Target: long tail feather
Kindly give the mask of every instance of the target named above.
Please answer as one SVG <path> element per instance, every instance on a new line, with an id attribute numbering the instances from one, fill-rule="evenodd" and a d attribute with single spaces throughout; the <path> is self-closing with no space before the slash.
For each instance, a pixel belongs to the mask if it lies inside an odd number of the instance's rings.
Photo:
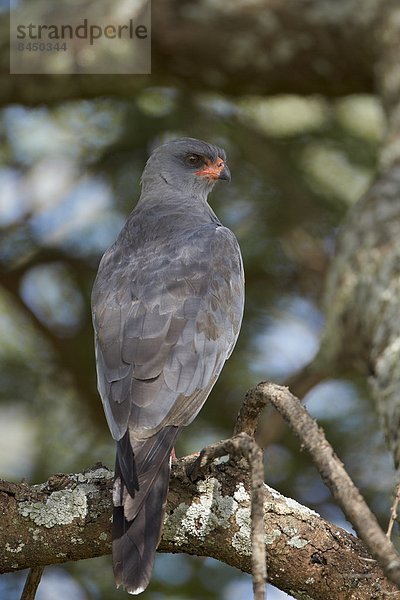
<path id="1" fill-rule="evenodd" d="M 131 594 L 141 593 L 149 583 L 154 563 L 156 549 L 160 539 L 168 489 L 170 469 L 170 453 L 180 428 L 176 427 L 167 427 L 148 439 L 139 441 L 131 441 L 128 434 L 118 443 L 115 473 L 113 527 L 113 562 L 114 574 L 117 587 L 122 586 Z"/>

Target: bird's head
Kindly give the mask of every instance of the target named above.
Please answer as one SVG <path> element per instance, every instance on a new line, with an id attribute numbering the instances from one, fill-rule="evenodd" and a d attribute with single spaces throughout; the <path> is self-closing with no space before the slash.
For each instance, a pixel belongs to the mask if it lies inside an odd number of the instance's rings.
<path id="1" fill-rule="evenodd" d="M 176 190 L 188 194 L 207 195 L 218 180 L 225 180 L 230 181 L 231 177 L 230 172 L 226 164 L 226 155 L 223 149 L 203 141 L 192 138 L 181 138 L 166 143 L 156 149 L 150 157 L 143 172 L 142 183 L 144 188 L 165 185 L 171 186 Z"/>

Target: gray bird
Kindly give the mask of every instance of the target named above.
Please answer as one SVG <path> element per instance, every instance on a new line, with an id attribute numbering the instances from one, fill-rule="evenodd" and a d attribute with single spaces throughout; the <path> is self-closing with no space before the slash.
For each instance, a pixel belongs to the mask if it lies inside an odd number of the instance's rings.
<path id="1" fill-rule="evenodd" d="M 143 171 L 141 196 L 116 241 L 102 257 L 92 293 L 92 308 L 95 338 L 98 386 L 108 424 L 117 446 L 113 500 L 113 565 L 116 584 L 134 595 L 142 592 L 149 583 L 162 527 L 168 489 L 172 449 L 182 427 L 191 423 L 205 402 L 236 342 L 241 324 L 244 302 L 244 275 L 239 245 L 233 233 L 223 226 L 207 202 L 207 197 L 217 180 L 231 180 L 224 150 L 200 140 L 185 138 L 165 143 L 152 153 Z"/>

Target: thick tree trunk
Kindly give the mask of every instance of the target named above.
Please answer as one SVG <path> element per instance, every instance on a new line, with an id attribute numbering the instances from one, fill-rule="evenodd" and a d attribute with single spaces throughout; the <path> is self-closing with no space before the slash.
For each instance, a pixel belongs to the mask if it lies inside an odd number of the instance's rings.
<path id="1" fill-rule="evenodd" d="M 335 364 L 340 369 L 355 367 L 368 377 L 378 410 L 381 416 L 386 438 L 393 454 L 396 466 L 400 464 L 400 270 L 400 6 L 394 2 L 379 32 L 378 38 L 381 50 L 377 71 L 379 87 L 388 114 L 388 134 L 382 148 L 380 172 L 369 190 L 352 209 L 342 228 L 337 245 L 337 254 L 330 271 L 326 295 L 327 324 L 320 354 L 316 362 L 324 370 L 331 370 Z"/>
<path id="2" fill-rule="evenodd" d="M 110 553 L 110 530 L 112 473 L 102 466 L 77 475 L 54 475 L 45 484 L 30 487 L 25 484 L 0 483 L 0 545 L 3 549 L 0 565 L 0 572 L 8 572 L 34 566 L 51 564 L 97 556 Z M 264 492 L 265 539 L 269 581 L 296 597 L 325 600 L 363 600 L 367 598 L 383 599 L 397 589 L 386 580 L 381 570 L 368 554 L 362 542 L 345 531 L 323 520 L 318 514 L 266 486 Z M 177 462 L 173 467 L 163 534 L 159 550 L 163 552 L 183 552 L 200 556 L 211 556 L 246 572 L 251 572 L 250 505 L 250 484 L 247 464 L 243 461 L 212 466 L 206 479 L 193 484 L 186 476 L 186 469 L 193 461 L 193 457 L 188 457 Z M 110 563 L 110 586 L 113 579 Z"/>

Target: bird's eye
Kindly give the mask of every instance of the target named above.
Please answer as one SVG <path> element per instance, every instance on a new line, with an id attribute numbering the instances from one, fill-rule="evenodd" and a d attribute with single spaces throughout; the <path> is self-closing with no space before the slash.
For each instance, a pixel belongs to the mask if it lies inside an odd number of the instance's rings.
<path id="1" fill-rule="evenodd" d="M 186 162 L 191 166 L 196 167 L 201 165 L 203 161 L 202 162 L 202 158 L 199 155 L 195 154 L 188 154 L 186 158 Z"/>

